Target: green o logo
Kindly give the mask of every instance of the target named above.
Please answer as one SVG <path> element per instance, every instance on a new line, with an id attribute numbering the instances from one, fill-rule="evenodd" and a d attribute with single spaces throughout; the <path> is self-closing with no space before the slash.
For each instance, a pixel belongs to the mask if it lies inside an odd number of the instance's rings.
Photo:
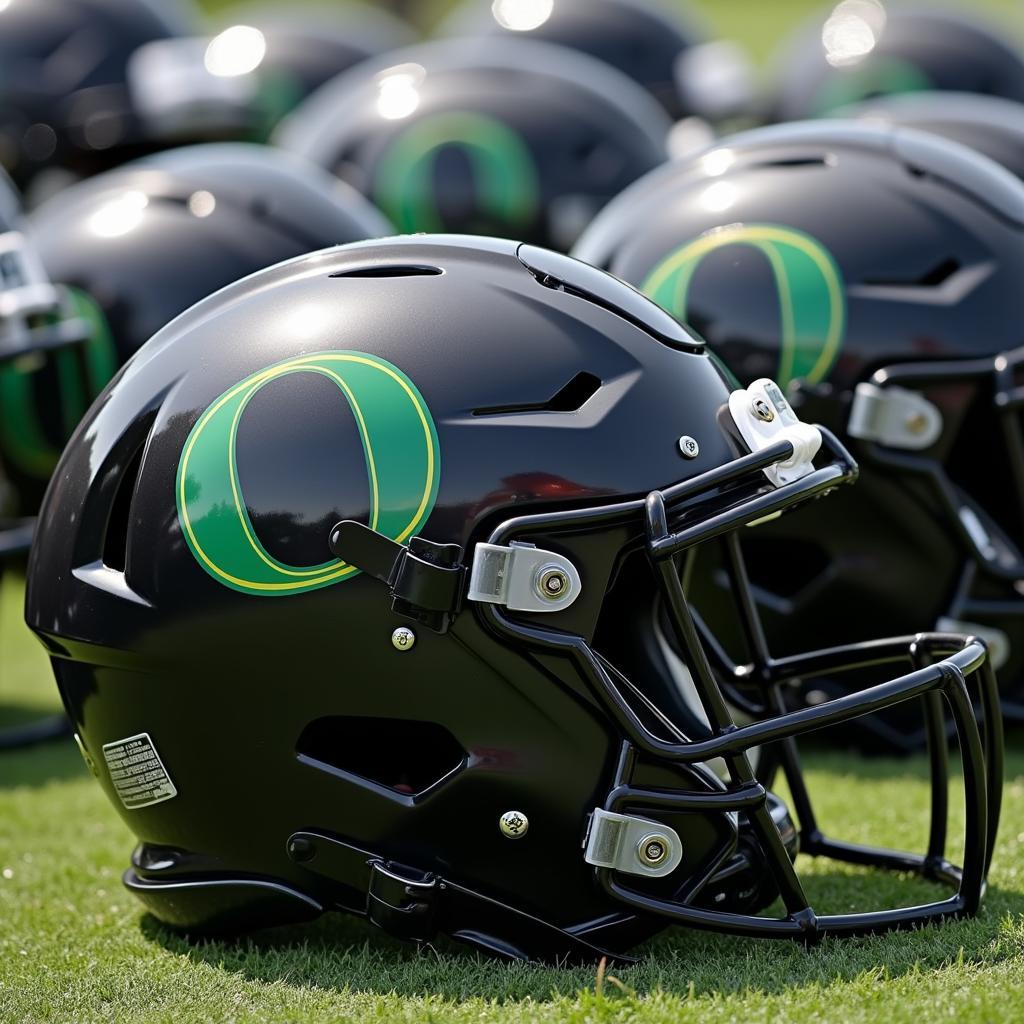
<path id="1" fill-rule="evenodd" d="M 364 453 L 370 492 L 370 527 L 400 543 L 415 533 L 429 515 L 436 499 L 439 476 L 439 450 L 435 424 L 419 391 L 399 369 L 381 358 L 354 351 L 329 351 L 289 359 L 256 372 L 220 395 L 202 414 L 186 440 L 179 463 L 176 484 L 177 511 L 184 535 L 195 558 L 209 574 L 228 587 L 257 596 L 290 595 L 329 586 L 354 576 L 359 570 L 338 559 L 307 567 L 288 565 L 273 557 L 257 538 L 246 507 L 237 470 L 236 445 L 239 426 L 248 403 L 266 384 L 292 374 L 319 374 L 334 383 L 353 413 Z"/>
<path id="2" fill-rule="evenodd" d="M 642 291 L 664 308 L 682 320 L 686 320 L 690 285 L 697 268 L 707 256 L 724 248 L 741 245 L 751 247 L 763 255 L 771 269 L 778 296 L 781 315 L 780 353 L 776 379 L 782 388 L 798 377 L 812 383 L 820 382 L 832 368 L 842 343 L 846 321 L 845 293 L 840 271 L 833 257 L 823 245 L 807 234 L 787 227 L 768 224 L 737 224 L 712 230 L 671 253 L 654 268 L 642 284 Z"/>
<path id="3" fill-rule="evenodd" d="M 411 124 L 386 150 L 376 170 L 375 200 L 399 229 L 405 232 L 442 232 L 446 227 L 434 198 L 434 177 L 437 158 L 444 149 L 455 146 L 465 154 L 472 167 L 475 184 L 475 200 L 483 217 L 513 226 L 530 223 L 538 208 L 539 184 L 531 153 L 520 136 L 501 121 L 485 115 L 465 112 L 436 114 Z"/>

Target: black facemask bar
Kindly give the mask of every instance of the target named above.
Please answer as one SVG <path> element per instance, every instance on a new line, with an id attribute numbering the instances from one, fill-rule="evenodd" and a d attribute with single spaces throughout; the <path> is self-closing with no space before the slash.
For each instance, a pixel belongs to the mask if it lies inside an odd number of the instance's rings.
<path id="1" fill-rule="evenodd" d="M 721 511 L 700 516 L 679 506 L 759 477 L 763 469 L 791 458 L 793 447 L 787 440 L 630 503 L 514 518 L 495 528 L 488 541 L 496 546 L 538 531 L 580 530 L 630 520 L 643 522 L 647 554 L 657 575 L 676 640 L 689 659 L 697 691 L 711 728 L 711 737 L 692 741 L 659 738 L 647 728 L 620 684 L 625 681 L 583 638 L 510 618 L 498 605 L 480 604 L 477 609 L 494 632 L 515 643 L 568 655 L 624 736 L 618 767 L 603 809 L 615 812 L 637 808 L 745 815 L 787 910 L 781 918 L 720 911 L 647 894 L 631 887 L 615 869 L 595 867 L 596 879 L 609 894 L 637 911 L 659 914 L 683 925 L 752 936 L 808 939 L 884 931 L 973 914 L 980 905 L 998 825 L 1002 779 L 1002 726 L 995 679 L 981 641 L 931 634 L 854 644 L 774 660 L 768 653 L 733 531 L 855 479 L 856 463 L 828 430 L 820 429 L 830 462 L 794 483 L 758 492 Z M 845 843 L 828 838 L 819 829 L 799 764 L 795 737 L 917 699 L 923 702 L 930 752 L 932 819 L 924 855 Z M 918 906 L 853 914 L 818 916 L 811 906 L 770 812 L 768 788 L 755 776 L 748 752 L 761 744 L 775 744 L 792 793 L 804 853 L 882 869 L 908 871 L 948 885 L 954 892 L 947 899 Z M 755 663 L 717 679 L 681 582 L 677 557 L 715 537 L 724 537 L 732 553 L 740 610 Z M 795 678 L 907 661 L 912 671 L 879 684 L 818 705 L 786 713 L 779 688 Z M 644 788 L 630 782 L 636 754 L 691 766 L 722 757 L 730 776 L 722 791 Z M 949 775 L 944 705 L 952 717 L 963 758 L 966 812 L 964 865 L 957 867 L 945 857 Z M 737 727 L 726 698 L 727 691 L 754 683 L 764 691 L 771 716 Z M 984 715 L 984 738 L 979 728 L 967 680 L 974 684 Z"/>

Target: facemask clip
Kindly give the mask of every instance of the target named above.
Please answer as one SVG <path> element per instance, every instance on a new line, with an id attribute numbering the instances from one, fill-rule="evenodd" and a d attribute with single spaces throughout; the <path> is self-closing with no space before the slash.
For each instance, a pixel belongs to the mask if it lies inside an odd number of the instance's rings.
<path id="1" fill-rule="evenodd" d="M 730 394 L 729 409 L 736 426 L 752 453 L 758 453 L 784 440 L 792 443 L 794 451 L 790 458 L 767 467 L 763 471 L 776 488 L 792 483 L 813 472 L 813 460 L 821 445 L 821 434 L 817 427 L 800 421 L 777 384 L 769 379 L 763 378 L 753 382 L 747 389 L 738 389 Z"/>

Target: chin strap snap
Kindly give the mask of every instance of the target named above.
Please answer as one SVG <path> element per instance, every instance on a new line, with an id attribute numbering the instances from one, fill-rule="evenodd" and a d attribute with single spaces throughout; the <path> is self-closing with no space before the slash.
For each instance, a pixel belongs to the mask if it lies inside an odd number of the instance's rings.
<path id="1" fill-rule="evenodd" d="M 461 563 L 462 549 L 454 544 L 436 544 L 418 537 L 411 538 L 408 545 L 403 545 L 356 521 L 342 521 L 330 533 L 329 546 L 334 556 L 388 585 L 391 596 L 393 611 L 440 633 L 445 633 L 461 607 L 466 569 Z"/>

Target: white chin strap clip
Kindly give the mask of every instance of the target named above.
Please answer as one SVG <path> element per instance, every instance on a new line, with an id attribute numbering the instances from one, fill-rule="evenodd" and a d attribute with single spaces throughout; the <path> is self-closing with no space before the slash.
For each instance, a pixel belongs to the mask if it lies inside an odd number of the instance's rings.
<path id="1" fill-rule="evenodd" d="M 793 455 L 788 459 L 768 467 L 762 470 L 776 488 L 797 481 L 813 471 L 813 460 L 821 445 L 821 435 L 817 427 L 800 421 L 777 384 L 768 378 L 755 380 L 748 388 L 733 391 L 729 399 L 729 411 L 743 439 L 753 453 L 758 453 L 784 440 L 793 444 Z"/>

